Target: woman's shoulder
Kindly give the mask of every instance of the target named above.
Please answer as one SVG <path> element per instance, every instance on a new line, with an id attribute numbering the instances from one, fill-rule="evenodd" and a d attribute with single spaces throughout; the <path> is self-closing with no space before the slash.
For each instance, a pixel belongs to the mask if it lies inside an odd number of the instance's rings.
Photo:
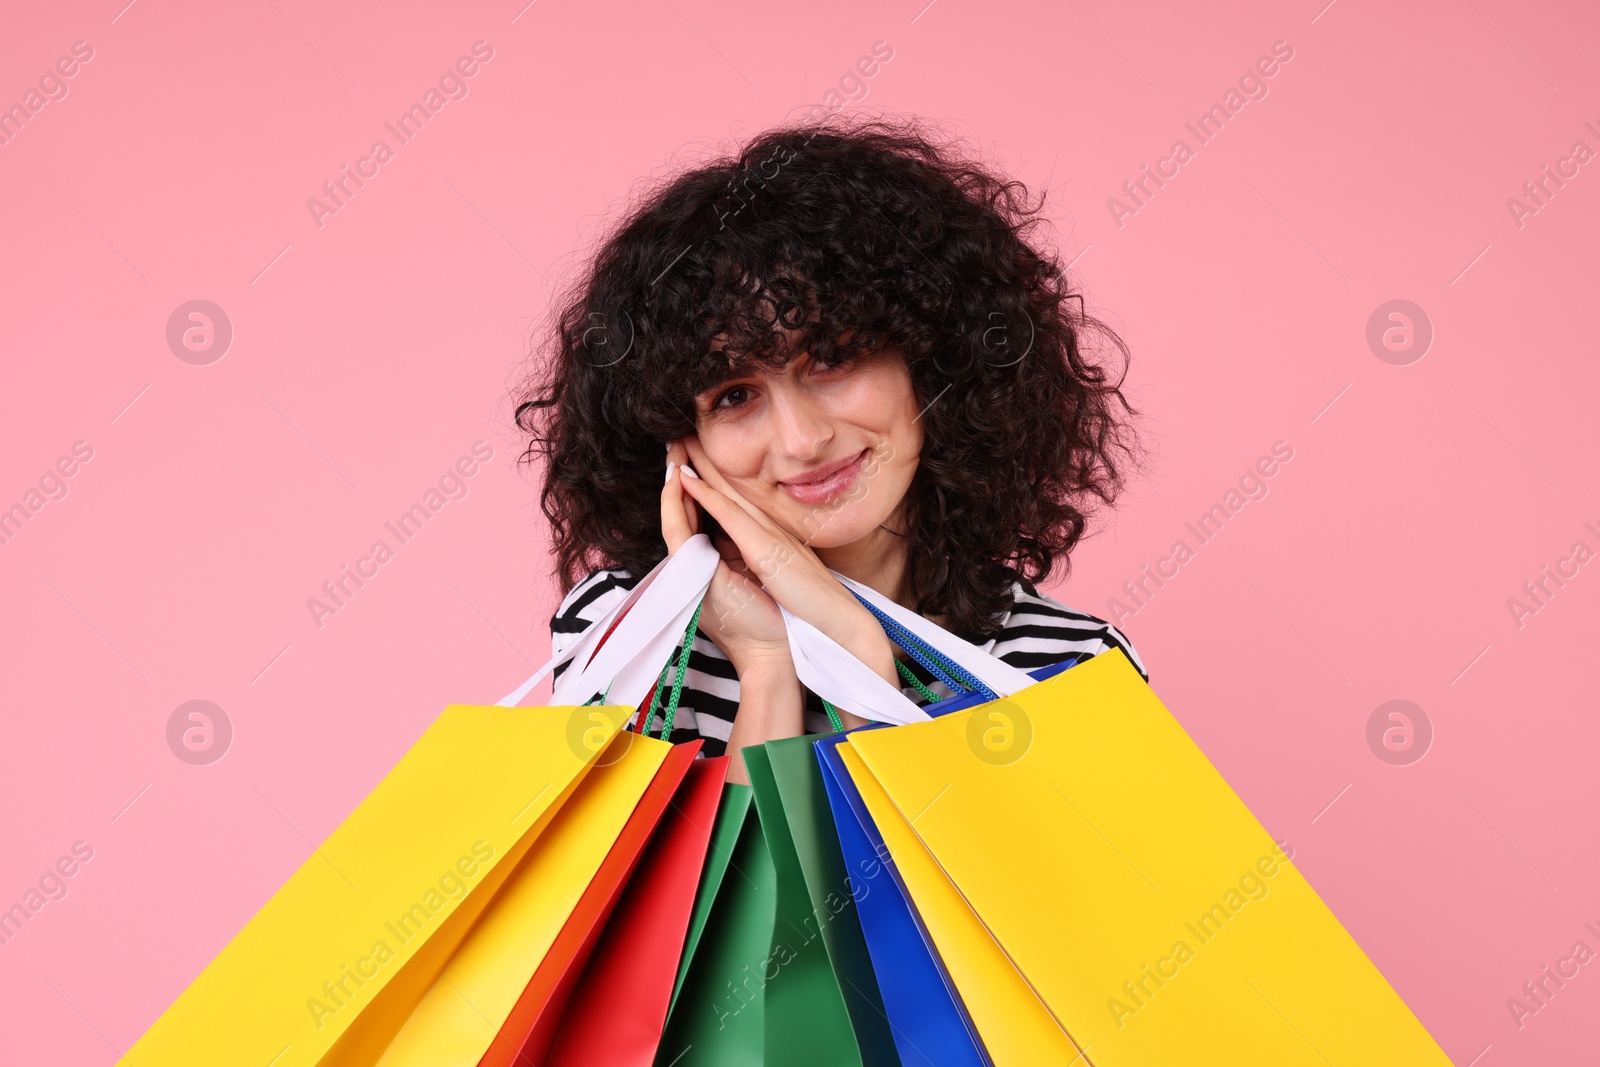
<path id="1" fill-rule="evenodd" d="M 624 599 L 640 580 L 622 568 L 603 568 L 588 575 L 568 592 L 550 619 L 552 654 L 564 654 L 594 622 L 603 618 Z M 554 677 L 559 678 L 568 664 L 563 663 L 555 669 Z"/>
<path id="2" fill-rule="evenodd" d="M 992 653 L 1014 666 L 1029 670 L 1057 663 L 1072 655 L 1088 658 L 1114 648 L 1120 650 L 1147 681 L 1148 674 L 1131 641 L 1114 625 L 1093 615 L 1078 610 L 1019 581 L 1013 585 L 1013 605 L 996 637 Z"/>
<path id="3" fill-rule="evenodd" d="M 613 567 L 596 570 L 575 585 L 566 595 L 551 617 L 550 623 L 552 634 L 566 634 L 581 633 L 594 621 L 603 617 L 636 587 L 640 579 L 624 568 Z"/>

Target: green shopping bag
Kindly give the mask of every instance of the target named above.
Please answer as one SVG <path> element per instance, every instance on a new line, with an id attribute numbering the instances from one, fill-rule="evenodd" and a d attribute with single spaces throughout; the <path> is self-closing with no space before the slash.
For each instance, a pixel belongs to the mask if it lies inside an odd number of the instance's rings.
<path id="1" fill-rule="evenodd" d="M 725 785 L 686 939 L 664 1033 L 655 1062 L 658 1067 L 754 1067 L 763 1063 L 763 1006 L 760 971 L 770 951 L 777 894 L 775 876 L 749 786 L 730 783 Z"/>
<path id="2" fill-rule="evenodd" d="M 816 738 L 804 736 L 773 741 L 743 750 L 777 880 L 776 920 L 773 936 L 773 962 L 788 958 L 764 986 L 767 1064 L 857 1064 L 867 1067 L 899 1067 L 899 1060 L 855 906 L 855 891 L 870 888 L 861 878 L 848 878 L 814 748 Z"/>
<path id="3" fill-rule="evenodd" d="M 753 786 L 726 785 L 690 926 L 656 1067 L 835 1067 L 899 1067 L 855 913 L 825 798 L 807 737 L 743 749 Z"/>

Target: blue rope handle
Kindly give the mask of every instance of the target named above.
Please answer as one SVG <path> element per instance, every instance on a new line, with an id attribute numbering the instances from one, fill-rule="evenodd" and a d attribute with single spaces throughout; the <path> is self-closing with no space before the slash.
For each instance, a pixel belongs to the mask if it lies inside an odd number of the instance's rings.
<path id="1" fill-rule="evenodd" d="M 1000 700 L 999 695 L 962 667 L 928 646 L 898 622 L 860 595 L 851 590 L 861 604 L 869 610 L 894 640 L 914 659 L 955 693 L 968 692 L 981 694 L 986 701 Z"/>

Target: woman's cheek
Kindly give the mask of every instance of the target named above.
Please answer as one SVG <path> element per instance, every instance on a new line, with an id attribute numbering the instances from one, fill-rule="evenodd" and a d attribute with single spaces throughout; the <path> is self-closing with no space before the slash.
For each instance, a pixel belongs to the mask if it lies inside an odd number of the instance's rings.
<path id="1" fill-rule="evenodd" d="M 762 445 L 762 431 L 756 420 L 742 419 L 737 422 L 725 420 L 701 430 L 699 437 L 701 444 L 717 471 L 730 481 L 743 494 L 757 481 L 764 452 Z"/>

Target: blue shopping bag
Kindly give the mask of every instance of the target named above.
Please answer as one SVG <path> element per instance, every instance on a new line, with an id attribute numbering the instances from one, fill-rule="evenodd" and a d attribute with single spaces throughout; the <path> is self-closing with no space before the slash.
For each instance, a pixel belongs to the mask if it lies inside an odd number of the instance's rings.
<path id="1" fill-rule="evenodd" d="M 914 907 L 909 894 L 837 750 L 848 734 L 834 734 L 813 743 L 847 870 L 866 881 L 854 895 L 859 920 L 903 1067 L 992 1067 L 991 1061 L 958 993 Z M 935 717 L 977 705 L 988 699 L 982 692 L 958 692 L 956 696 L 925 708 Z M 1074 665 L 1081 657 L 1028 672 L 1037 680 L 1044 680 Z M 879 723 L 856 728 L 862 730 L 883 728 Z"/>

